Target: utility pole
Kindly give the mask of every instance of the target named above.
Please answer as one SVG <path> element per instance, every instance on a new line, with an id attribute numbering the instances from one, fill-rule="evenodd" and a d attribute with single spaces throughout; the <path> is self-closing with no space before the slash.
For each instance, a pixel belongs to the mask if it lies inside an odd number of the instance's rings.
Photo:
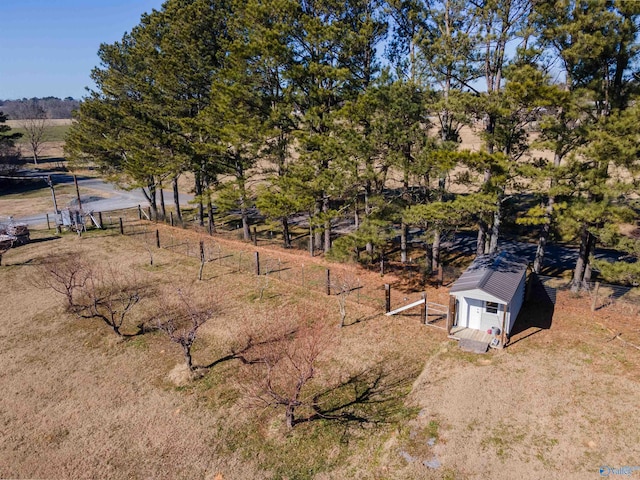
<path id="1" fill-rule="evenodd" d="M 74 173 L 73 177 L 76 191 L 78 204 L 78 210 L 81 211 L 82 211 L 82 206 L 81 201 L 78 184 L 77 177 Z"/>
<path id="2" fill-rule="evenodd" d="M 55 191 L 52 180 L 50 175 L 46 177 L 46 180 L 51 190 L 54 208 L 55 219 L 56 229 L 56 233 L 60 233 L 58 218 L 59 213 L 56 200 Z"/>

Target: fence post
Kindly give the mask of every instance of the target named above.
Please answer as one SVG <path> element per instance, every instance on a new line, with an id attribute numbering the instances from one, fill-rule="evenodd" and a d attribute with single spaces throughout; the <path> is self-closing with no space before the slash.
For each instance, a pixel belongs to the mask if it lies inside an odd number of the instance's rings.
<path id="1" fill-rule="evenodd" d="M 147 211 L 148 213 L 148 217 L 150 221 L 152 220 L 151 213 L 151 207 L 148 207 Z M 154 220 L 154 221 L 158 219 L 156 218 L 152 219 Z"/>
<path id="2" fill-rule="evenodd" d="M 255 252 L 255 272 L 258 277 L 260 274 L 260 265 L 259 256 L 259 252 Z"/>
<path id="3" fill-rule="evenodd" d="M 421 307 L 421 320 L 424 325 L 428 324 L 427 323 L 428 314 L 427 305 L 427 297 L 426 292 L 423 292 L 421 296 L 423 303 Z"/>
<path id="4" fill-rule="evenodd" d="M 255 225 L 253 228 L 253 242 L 254 246 L 257 246 L 257 228 Z"/>
<path id="5" fill-rule="evenodd" d="M 456 309 L 456 297 L 450 294 L 449 299 L 449 303 L 447 317 L 447 321 L 446 326 L 447 334 L 450 334 L 457 314 Z"/>
<path id="6" fill-rule="evenodd" d="M 389 313 L 391 310 L 391 293 L 390 284 L 386 284 L 384 285 L 385 291 L 385 313 Z"/>
<path id="7" fill-rule="evenodd" d="M 160 240 L 159 231 L 157 228 L 155 233 L 156 239 L 156 244 L 157 248 L 161 248 Z"/>
<path id="8" fill-rule="evenodd" d="M 142 220 L 142 210 L 140 205 L 136 206 L 138 207 L 138 212 L 139 220 Z"/>
<path id="9" fill-rule="evenodd" d="M 101 228 L 101 229 L 105 229 L 103 219 L 102 212 L 98 212 L 99 221 Z"/>
<path id="10" fill-rule="evenodd" d="M 122 217 L 119 217 L 119 221 L 120 233 L 122 235 L 124 235 L 124 233 Z"/>
<path id="11" fill-rule="evenodd" d="M 173 213 L 174 212 L 170 211 L 170 224 L 173 228 L 174 224 L 174 220 Z"/>
<path id="12" fill-rule="evenodd" d="M 204 241 L 200 240 L 199 244 L 200 254 L 200 266 L 198 276 L 198 281 L 202 281 L 204 267 L 205 265 L 206 259 L 204 247 Z"/>
<path id="13" fill-rule="evenodd" d="M 47 229 L 50 230 L 50 224 L 49 215 L 47 212 L 46 217 L 47 225 Z"/>
<path id="14" fill-rule="evenodd" d="M 327 295 L 331 295 L 331 291 L 330 274 L 330 269 L 326 269 L 326 293 Z"/>
<path id="15" fill-rule="evenodd" d="M 600 282 L 596 282 L 595 285 L 594 293 L 593 295 L 591 307 L 591 311 L 595 311 L 598 299 L 598 295 L 600 284 Z"/>

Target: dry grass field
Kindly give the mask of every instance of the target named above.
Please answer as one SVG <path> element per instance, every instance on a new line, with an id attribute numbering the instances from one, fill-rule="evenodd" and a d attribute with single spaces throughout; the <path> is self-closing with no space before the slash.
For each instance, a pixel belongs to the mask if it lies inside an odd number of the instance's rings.
<path id="1" fill-rule="evenodd" d="M 640 412 L 640 352 L 630 344 L 640 344 L 638 308 L 621 308 L 615 304 L 590 312 L 590 301 L 559 292 L 550 329 L 522 328 L 507 349 L 482 355 L 465 354 L 440 330 L 420 325 L 417 316 L 385 317 L 367 307 L 349 303 L 346 328 L 339 328 L 337 299 L 273 279 L 260 301 L 256 277 L 208 262 L 202 280 L 197 282 L 198 261 L 166 250 L 154 252 L 154 266 L 148 266 L 148 252 L 140 238 L 91 234 L 50 239 L 43 232 L 39 241 L 9 251 L 2 259 L 0 282 L 0 478 L 51 478 L 364 479 L 598 478 L 600 465 L 615 467 L 640 464 L 640 437 L 636 418 Z M 98 268 L 133 269 L 151 291 L 136 307 L 123 330 L 133 333 L 135 324 L 151 318 L 163 300 L 174 296 L 178 287 L 195 297 L 210 298 L 217 311 L 203 326 L 194 345 L 195 365 L 214 365 L 194 380 L 187 377 L 180 349 L 157 330 L 120 340 L 98 319 L 78 319 L 64 310 L 63 297 L 36 286 L 40 262 L 55 254 L 85 256 Z M 255 379 L 260 367 L 223 359 L 245 342 L 248 331 L 268 336 L 283 319 L 324 324 L 332 336 L 320 358 L 310 391 L 321 392 L 325 406 L 343 414 L 339 419 L 313 419 L 286 430 L 283 408 L 268 408 L 255 402 Z M 543 312 L 534 302 L 524 312 L 522 320 L 533 325 Z M 361 271 L 366 283 L 390 281 Z M 300 407 L 300 419 L 312 413 Z"/>

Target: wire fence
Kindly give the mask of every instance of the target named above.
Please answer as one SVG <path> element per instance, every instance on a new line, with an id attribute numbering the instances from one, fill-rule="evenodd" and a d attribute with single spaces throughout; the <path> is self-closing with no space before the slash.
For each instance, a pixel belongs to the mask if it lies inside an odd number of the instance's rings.
<path id="1" fill-rule="evenodd" d="M 102 212 L 102 227 L 113 235 L 137 236 L 149 248 L 162 248 L 177 254 L 192 258 L 198 262 L 204 260 L 205 264 L 213 264 L 227 269 L 234 273 L 258 275 L 290 285 L 332 295 L 344 295 L 351 301 L 381 311 L 385 306 L 385 292 L 383 283 L 373 285 L 365 281 L 355 268 L 349 266 L 333 265 L 328 267 L 311 260 L 307 264 L 302 257 L 291 260 L 291 255 L 273 253 L 261 248 L 252 250 L 249 243 L 246 250 L 231 247 L 224 241 L 237 239 L 236 235 L 223 234 L 218 228 L 215 235 L 209 235 L 203 229 L 191 228 L 186 230 L 175 228 L 166 228 L 161 224 L 156 224 L 147 220 L 143 209 L 141 216 L 137 208 L 112 212 Z M 405 296 L 400 292 L 392 292 L 396 303 L 402 302 Z M 261 242 L 259 246 L 274 245 L 278 242 Z"/>
<path id="2" fill-rule="evenodd" d="M 291 255 L 279 255 L 264 249 L 251 250 L 249 243 L 246 250 L 231 247 L 224 240 L 242 240 L 242 231 L 236 219 L 216 224 L 215 235 L 209 228 L 200 226 L 196 217 L 183 216 L 182 228 L 163 228 L 163 222 L 152 222 L 150 210 L 139 207 L 134 208 L 93 214 L 107 234 L 137 236 L 150 248 L 162 248 L 201 261 L 202 253 L 206 263 L 212 263 L 236 273 L 260 275 L 292 285 L 334 295 L 347 295 L 349 300 L 384 312 L 386 305 L 384 281 L 373 282 L 363 279 L 362 270 L 350 266 L 332 265 L 328 267 L 310 259 L 307 264 L 299 255 L 293 261 Z M 640 288 L 609 284 L 600 282 L 584 283 L 582 290 L 573 293 L 590 301 L 592 310 L 608 307 L 614 307 L 626 313 L 638 313 L 640 306 Z M 392 285 L 390 296 L 392 309 L 419 300 L 423 292 L 397 288 Z M 538 275 L 538 279 L 549 295 L 555 297 L 555 290 L 571 291 L 571 281 L 565 278 Z M 256 247 L 278 246 L 282 243 L 268 230 L 263 230 L 260 234 L 253 228 L 252 241 Z M 447 288 L 430 292 L 428 300 L 438 303 L 448 304 Z M 308 238 L 297 238 L 298 246 L 303 248 Z M 177 224 L 176 220 L 171 216 L 165 224 Z M 447 272 L 454 275 L 459 272 Z"/>
<path id="3" fill-rule="evenodd" d="M 578 290 L 572 289 L 572 284 L 569 279 L 562 277 L 555 277 L 538 275 L 538 278 L 550 297 L 555 297 L 555 291 L 567 291 L 572 293 L 575 297 L 582 298 L 589 302 L 593 311 L 608 307 L 626 314 L 636 315 L 640 314 L 640 287 L 626 286 L 610 284 L 602 282 L 584 282 Z"/>

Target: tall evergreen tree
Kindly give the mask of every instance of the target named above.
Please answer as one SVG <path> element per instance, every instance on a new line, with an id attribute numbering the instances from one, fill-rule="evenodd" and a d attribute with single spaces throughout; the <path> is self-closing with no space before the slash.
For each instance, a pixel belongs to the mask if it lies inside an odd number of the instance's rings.
<path id="1" fill-rule="evenodd" d="M 580 125 L 586 130 L 585 145 L 573 159 L 571 170 L 577 173 L 575 184 L 580 186 L 580 195 L 573 195 L 576 207 L 574 211 L 578 218 L 583 210 L 581 206 L 584 200 L 594 205 L 594 210 L 598 210 L 597 205 L 604 207 L 615 197 L 607 191 L 608 182 L 611 175 L 612 159 L 594 155 L 589 143 L 593 137 L 587 130 L 600 129 L 604 118 L 627 107 L 636 84 L 634 77 L 637 67 L 638 46 L 637 39 L 639 24 L 640 6 L 635 2 L 624 2 L 604 0 L 594 0 L 589 2 L 570 1 L 554 6 L 546 2 L 536 5 L 541 40 L 558 55 L 562 62 L 569 92 L 574 91 L 589 100 L 588 108 L 581 114 Z M 573 288 L 577 289 L 590 279 L 589 258 L 595 247 L 596 239 L 594 232 L 599 226 L 584 217 L 580 229 L 580 252 L 574 269 Z M 574 202 L 569 202 L 570 213 Z"/>
<path id="2" fill-rule="evenodd" d="M 20 138 L 22 134 L 18 132 L 11 132 L 11 126 L 6 125 L 7 117 L 1 110 L 0 113 L 0 174 L 5 175 L 11 173 L 16 169 L 20 158 L 20 154 L 15 144 L 16 140 Z"/>

